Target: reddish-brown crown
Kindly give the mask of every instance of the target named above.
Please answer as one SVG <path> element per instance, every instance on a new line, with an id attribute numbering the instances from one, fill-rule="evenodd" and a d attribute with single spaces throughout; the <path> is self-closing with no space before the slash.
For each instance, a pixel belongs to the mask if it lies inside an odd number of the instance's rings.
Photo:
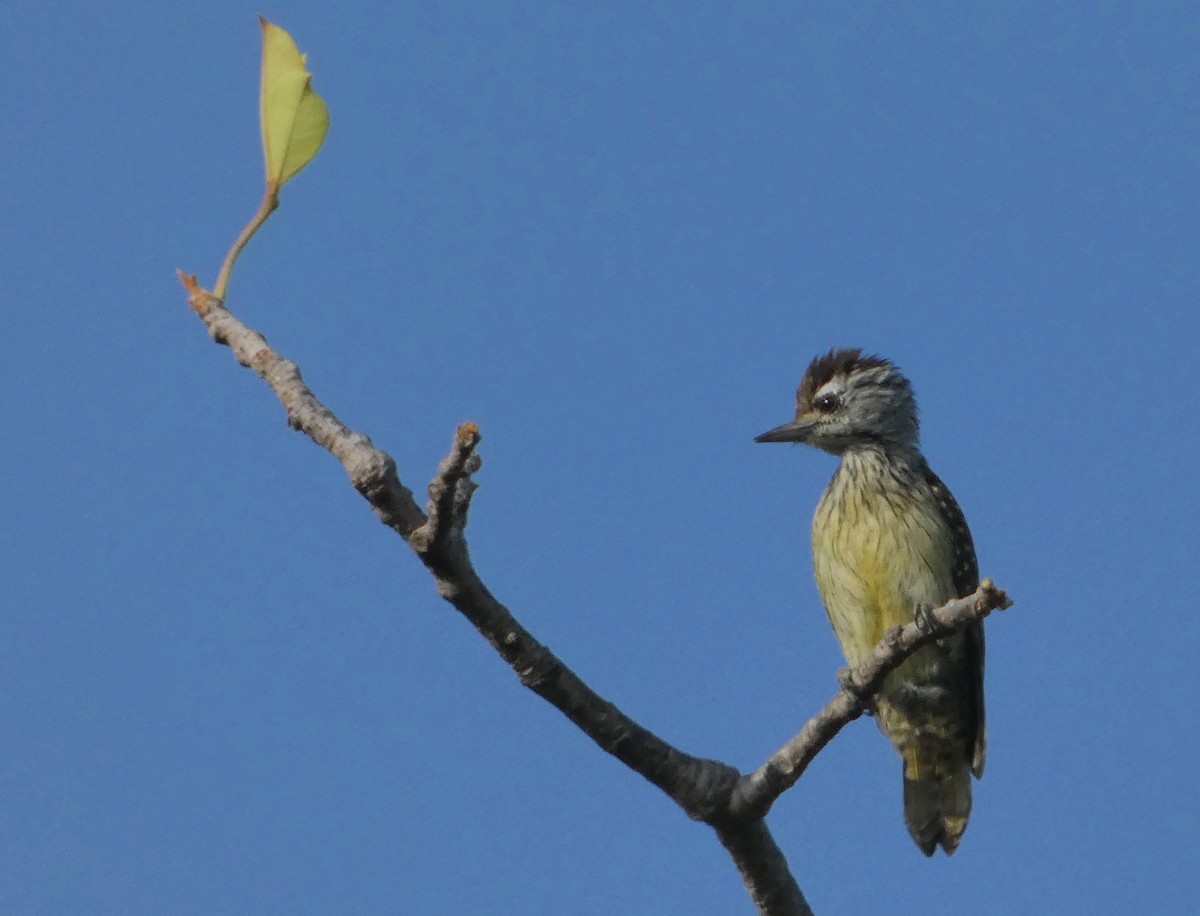
<path id="1" fill-rule="evenodd" d="M 812 402 L 816 392 L 837 375 L 850 373 L 859 369 L 891 367 L 891 362 L 878 356 L 864 355 L 860 348 L 831 349 L 827 354 L 815 358 L 807 369 L 797 392 L 797 406 L 798 414 L 807 412 L 812 409 Z"/>

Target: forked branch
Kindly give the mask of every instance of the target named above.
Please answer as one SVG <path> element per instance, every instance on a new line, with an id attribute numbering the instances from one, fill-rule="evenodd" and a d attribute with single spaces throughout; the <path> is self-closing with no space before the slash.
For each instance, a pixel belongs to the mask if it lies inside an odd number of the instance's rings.
<path id="1" fill-rule="evenodd" d="M 255 371 L 276 394 L 287 411 L 288 423 L 335 456 L 383 523 L 402 536 L 434 577 L 439 593 L 477 628 L 527 687 L 552 704 L 602 748 L 666 793 L 692 818 L 711 825 L 733 859 L 758 910 L 764 916 L 807 916 L 812 913 L 763 819 L 775 800 L 800 777 L 808 763 L 846 724 L 863 713 L 862 700 L 877 690 L 884 677 L 919 646 L 1009 604 L 1005 595 L 986 582 L 977 593 L 933 611 L 925 622 L 889 632 L 867 661 L 848 675 L 845 687 L 796 736 L 752 774 L 743 776 L 729 764 L 689 755 L 649 731 L 591 689 L 549 649 L 536 640 L 488 590 L 471 564 L 464 531 L 481 459 L 476 450 L 482 436 L 475 423 L 463 423 L 429 487 L 428 511 L 422 511 L 398 476 L 394 460 L 362 434 L 349 429 L 319 401 L 303 380 L 298 366 L 275 351 L 262 335 L 233 316 L 218 297 L 200 288 L 194 277 L 181 275 L 193 310 L 204 322 L 213 340 L 230 347 L 239 363 Z"/>

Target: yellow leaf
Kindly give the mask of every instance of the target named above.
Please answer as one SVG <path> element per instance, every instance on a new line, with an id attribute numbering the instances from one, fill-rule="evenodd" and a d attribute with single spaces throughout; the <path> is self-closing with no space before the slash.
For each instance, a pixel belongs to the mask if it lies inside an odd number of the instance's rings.
<path id="1" fill-rule="evenodd" d="M 306 68 L 306 56 L 301 54 L 291 36 L 284 30 L 259 17 L 263 33 L 262 78 L 260 112 L 268 188 L 277 189 L 293 177 L 315 157 L 323 142 L 329 126 L 329 114 L 325 103 L 311 88 L 311 75 Z"/>

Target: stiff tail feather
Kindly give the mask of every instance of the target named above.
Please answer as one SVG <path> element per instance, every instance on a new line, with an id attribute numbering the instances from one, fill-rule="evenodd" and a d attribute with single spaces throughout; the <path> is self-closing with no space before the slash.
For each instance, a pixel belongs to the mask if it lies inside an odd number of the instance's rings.
<path id="1" fill-rule="evenodd" d="M 948 856 L 955 852 L 966 828 L 971 808 L 971 774 L 967 763 L 943 765 L 920 764 L 914 751 L 904 754 L 904 808 L 906 825 L 916 844 L 926 856 L 931 856 L 939 844 Z"/>

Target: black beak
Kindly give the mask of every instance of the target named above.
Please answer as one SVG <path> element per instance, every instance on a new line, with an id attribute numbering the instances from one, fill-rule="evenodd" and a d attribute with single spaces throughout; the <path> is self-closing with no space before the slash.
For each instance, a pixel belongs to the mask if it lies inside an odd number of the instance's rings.
<path id="1" fill-rule="evenodd" d="M 797 420 L 774 428 L 756 437 L 754 441 L 760 443 L 799 442 L 806 442 L 813 423 L 806 421 Z"/>

